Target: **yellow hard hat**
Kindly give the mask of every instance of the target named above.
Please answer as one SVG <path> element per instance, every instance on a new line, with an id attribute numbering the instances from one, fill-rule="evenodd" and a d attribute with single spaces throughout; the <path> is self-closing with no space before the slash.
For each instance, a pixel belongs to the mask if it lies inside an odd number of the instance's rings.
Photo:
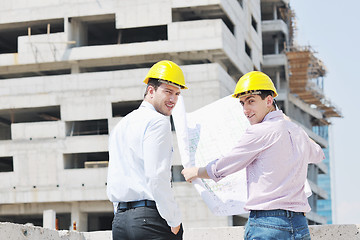
<path id="1" fill-rule="evenodd" d="M 278 95 L 274 85 L 270 77 L 263 73 L 258 71 L 252 71 L 242 76 L 239 80 L 237 84 L 233 95 L 231 95 L 235 98 L 239 98 L 248 95 L 254 94 L 258 94 L 261 93 L 256 91 L 266 90 L 270 90 L 274 93 L 273 97 L 275 97 Z"/>
<path id="2" fill-rule="evenodd" d="M 145 78 L 144 83 L 147 84 L 150 77 L 151 78 L 159 79 L 169 84 L 173 84 L 181 88 L 182 89 L 188 89 L 185 85 L 185 80 L 184 75 L 182 71 L 178 65 L 171 61 L 167 60 L 163 60 L 154 64 L 150 69 Z"/>

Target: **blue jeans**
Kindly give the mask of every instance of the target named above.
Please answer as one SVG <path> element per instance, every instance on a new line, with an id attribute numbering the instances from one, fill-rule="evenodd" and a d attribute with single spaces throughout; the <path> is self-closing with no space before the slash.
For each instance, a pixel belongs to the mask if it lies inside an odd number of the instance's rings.
<path id="1" fill-rule="evenodd" d="M 244 239 L 249 240 L 277 240 L 281 239 L 288 240 L 286 239 L 293 240 L 297 239 L 306 240 L 311 239 L 306 217 L 305 217 L 303 213 L 295 212 L 284 210 L 252 210 L 247 223 L 245 229 Z"/>

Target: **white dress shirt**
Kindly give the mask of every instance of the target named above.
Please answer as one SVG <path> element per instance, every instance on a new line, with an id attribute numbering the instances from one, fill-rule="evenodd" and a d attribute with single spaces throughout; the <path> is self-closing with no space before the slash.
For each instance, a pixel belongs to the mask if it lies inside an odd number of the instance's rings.
<path id="1" fill-rule="evenodd" d="M 156 111 L 150 102 L 143 101 L 139 108 L 133 111 L 127 115 L 116 125 L 109 138 L 109 162 L 107 182 L 107 195 L 110 201 L 114 203 L 114 207 L 119 202 L 124 202 L 142 200 L 154 200 L 161 217 L 164 218 L 169 226 L 174 227 L 178 226 L 181 222 L 181 218 L 180 211 L 175 201 L 171 185 L 171 160 L 173 149 L 171 127 L 169 117 L 163 115 Z"/>

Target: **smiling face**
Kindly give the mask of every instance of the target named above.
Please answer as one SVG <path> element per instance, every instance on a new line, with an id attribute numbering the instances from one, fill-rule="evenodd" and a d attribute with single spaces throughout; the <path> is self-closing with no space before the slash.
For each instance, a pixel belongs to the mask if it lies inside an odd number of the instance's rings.
<path id="1" fill-rule="evenodd" d="M 275 109 L 272 104 L 273 104 L 273 100 L 272 96 L 269 95 L 263 99 L 258 95 L 249 95 L 240 98 L 240 102 L 243 107 L 243 110 L 245 115 L 249 121 L 251 125 L 253 125 L 262 122 L 264 118 L 267 114 Z"/>
<path id="2" fill-rule="evenodd" d="M 180 94 L 180 89 L 177 87 L 163 83 L 156 89 L 152 86 L 148 86 L 148 92 L 145 99 L 153 105 L 156 111 L 166 116 L 170 116 L 174 107 L 175 107 L 176 103 L 177 103 L 178 97 Z"/>

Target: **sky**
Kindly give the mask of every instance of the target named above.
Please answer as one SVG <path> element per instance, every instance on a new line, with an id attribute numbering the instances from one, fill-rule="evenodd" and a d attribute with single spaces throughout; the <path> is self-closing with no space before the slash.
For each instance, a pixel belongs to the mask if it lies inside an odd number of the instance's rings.
<path id="1" fill-rule="evenodd" d="M 333 198 L 335 205 L 333 211 L 335 224 L 360 224 L 360 156 L 359 152 L 360 146 L 360 129 L 358 120 L 360 116 L 359 94 L 360 90 L 360 35 L 359 18 L 360 0 L 354 0 L 290 0 L 290 8 L 295 11 L 297 27 L 296 40 L 299 45 L 311 45 L 316 52 L 316 56 L 323 61 L 328 71 L 324 81 L 324 93 L 341 111 L 344 118 L 331 118 L 332 125 L 330 131 L 331 137 L 330 141 L 331 165 L 332 170 Z"/>

